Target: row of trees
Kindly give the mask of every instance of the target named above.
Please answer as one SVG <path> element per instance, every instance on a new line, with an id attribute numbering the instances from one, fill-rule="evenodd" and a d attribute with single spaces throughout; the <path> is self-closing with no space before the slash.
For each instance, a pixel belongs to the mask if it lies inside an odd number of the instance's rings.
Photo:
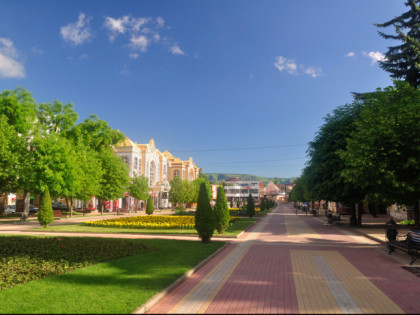
<path id="1" fill-rule="evenodd" d="M 392 86 L 369 93 L 354 93 L 353 103 L 340 106 L 324 118 L 324 123 L 316 134 L 314 140 L 309 143 L 308 154 L 309 160 L 290 194 L 290 201 L 306 201 L 321 200 L 341 202 L 351 207 L 351 225 L 361 225 L 364 202 L 386 205 L 398 203 L 414 206 L 415 227 L 419 229 L 420 175 L 420 161 L 418 157 L 420 153 L 420 27 L 420 0 L 408 0 L 405 5 L 409 7 L 408 12 L 385 23 L 376 25 L 380 27 L 395 26 L 396 35 L 379 34 L 387 39 L 402 40 L 402 45 L 390 47 L 385 60 L 379 64 L 383 69 L 391 73 L 391 77 L 405 81 L 395 81 Z M 356 215 L 356 203 L 358 211 Z"/>
<path id="2" fill-rule="evenodd" d="M 171 188 L 169 192 L 169 200 L 173 206 L 178 205 L 183 205 L 187 203 L 197 203 L 199 194 L 200 184 L 204 183 L 208 195 L 208 199 L 211 200 L 212 192 L 210 183 L 206 175 L 202 173 L 200 168 L 199 177 L 193 181 L 189 181 L 186 179 L 182 179 L 179 177 L 174 177 L 170 182 Z"/>
<path id="3" fill-rule="evenodd" d="M 27 219 L 29 203 L 29 192 L 36 194 L 41 194 L 48 189 L 53 198 L 64 197 L 71 215 L 74 199 L 88 200 L 94 195 L 100 200 L 101 212 L 103 214 L 103 200 L 114 200 L 123 196 L 124 192 L 128 190 L 135 198 L 145 200 L 148 193 L 147 178 L 129 178 L 126 164 L 115 153 L 113 147 L 125 138 L 124 134 L 117 130 L 112 129 L 107 122 L 93 115 L 77 125 L 78 115 L 74 110 L 74 104 L 63 104 L 59 101 L 37 104 L 30 93 L 24 89 L 19 87 L 14 90 L 5 90 L 0 95 L 0 193 L 15 192 L 24 192 L 25 206 L 23 219 Z M 3 210 L 3 205 L 0 205 L 0 214 Z"/>

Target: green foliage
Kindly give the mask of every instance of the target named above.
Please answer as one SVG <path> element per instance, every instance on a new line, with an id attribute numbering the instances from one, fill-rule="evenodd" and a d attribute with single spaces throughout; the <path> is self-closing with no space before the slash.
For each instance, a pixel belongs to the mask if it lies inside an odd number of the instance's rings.
<path id="1" fill-rule="evenodd" d="M 266 199 L 265 197 L 261 199 L 260 204 L 260 211 L 265 211 L 267 208 L 266 203 Z"/>
<path id="2" fill-rule="evenodd" d="M 153 198 L 150 194 L 147 200 L 146 210 L 146 214 L 150 215 L 153 214 L 154 211 Z"/>
<path id="3" fill-rule="evenodd" d="M 233 208 L 233 199 L 231 199 L 230 202 L 230 208 Z"/>
<path id="4" fill-rule="evenodd" d="M 395 35 L 386 34 L 382 32 L 378 32 L 383 38 L 400 41 L 400 45 L 389 47 L 385 55 L 385 59 L 379 62 L 381 68 L 390 73 L 392 78 L 397 79 L 403 79 L 413 87 L 418 88 L 420 84 L 420 26 L 419 28 L 420 14 L 420 0 L 406 0 L 405 5 L 410 8 L 408 11 L 382 24 L 373 24 L 376 26 L 382 28 L 392 26 L 395 28 Z"/>
<path id="5" fill-rule="evenodd" d="M 247 213 L 250 218 L 252 218 L 255 214 L 255 207 L 254 200 L 251 194 L 249 194 L 247 201 Z"/>
<path id="6" fill-rule="evenodd" d="M 212 236 L 215 228 L 215 220 L 208 196 L 208 194 L 205 183 L 203 181 L 200 186 L 200 187 L 195 215 L 195 227 L 203 243 L 209 243 Z"/>
<path id="7" fill-rule="evenodd" d="M 78 119 L 78 114 L 74 110 L 74 105 L 70 103 L 65 105 L 60 102 L 56 100 L 51 103 L 43 103 L 38 106 L 38 112 L 37 117 L 39 122 L 43 127 L 46 134 L 56 133 L 60 133 L 64 136 L 67 132 L 73 128 L 75 124 Z"/>
<path id="8" fill-rule="evenodd" d="M 98 238 L 55 237 L 41 238 L 10 236 L 0 236 L 0 264 L 9 268 L 0 268 L 0 290 L 30 281 L 68 272 L 78 268 L 82 268 L 99 262 L 142 253 L 149 251 L 146 246 L 126 240 Z"/>
<path id="9" fill-rule="evenodd" d="M 187 188 L 185 184 L 185 180 L 182 180 L 179 176 L 175 176 L 170 182 L 169 201 L 173 204 L 182 204 L 188 202 L 188 197 Z"/>
<path id="10" fill-rule="evenodd" d="M 52 205 L 50 196 L 48 188 L 45 188 L 44 192 L 41 194 L 40 205 L 38 213 L 38 220 L 41 225 L 45 228 L 51 223 L 54 221 Z"/>
<path id="11" fill-rule="evenodd" d="M 207 177 L 203 173 L 203 176 L 199 177 L 195 180 L 192 183 L 193 187 L 191 187 L 192 193 L 193 193 L 193 197 L 192 202 L 197 202 L 198 198 L 199 188 L 200 190 L 201 183 L 204 183 L 206 187 L 206 189 L 208 196 L 209 200 L 211 200 L 212 194 L 211 185 Z"/>
<path id="12" fill-rule="evenodd" d="M 272 178 L 259 176 L 247 174 L 243 174 L 223 173 L 206 173 L 205 175 L 213 182 L 217 180 L 218 181 L 223 181 L 228 179 L 232 177 L 237 177 L 241 180 L 248 181 L 258 181 L 264 183 L 262 184 L 267 184 L 268 182 L 273 181 L 273 183 L 276 179 L 282 184 L 288 184 L 293 182 L 297 179 L 295 177 L 287 178 L 276 178 L 278 177 Z"/>
<path id="13" fill-rule="evenodd" d="M 236 202 L 237 208 L 240 208 L 240 202 L 238 199 Z"/>
<path id="14" fill-rule="evenodd" d="M 216 228 L 219 234 L 223 233 L 229 225 L 230 216 L 226 198 L 224 190 L 222 186 L 217 187 L 217 195 L 216 202 L 214 206 L 214 212 Z"/>
<path id="15" fill-rule="evenodd" d="M 130 195 L 139 200 L 145 200 L 148 198 L 149 188 L 148 182 L 148 178 L 143 175 L 139 177 L 136 176 L 131 179 L 131 182 L 128 188 L 128 191 Z"/>

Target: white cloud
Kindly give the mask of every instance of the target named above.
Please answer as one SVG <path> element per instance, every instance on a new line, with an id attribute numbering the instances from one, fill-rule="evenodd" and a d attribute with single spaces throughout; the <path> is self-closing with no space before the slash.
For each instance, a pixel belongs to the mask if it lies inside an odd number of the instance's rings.
<path id="1" fill-rule="evenodd" d="M 165 22 L 163 18 L 159 16 L 155 18 L 147 17 L 134 17 L 130 15 L 126 15 L 119 18 L 105 17 L 104 27 L 109 31 L 109 37 L 110 41 L 114 41 L 117 36 L 124 35 L 129 42 L 128 46 L 130 49 L 129 57 L 133 59 L 138 58 L 138 52 L 146 52 L 149 46 L 153 44 L 161 41 L 161 33 L 165 31 Z M 174 54 L 184 55 L 185 54 L 178 45 L 172 44 L 169 50 Z M 171 44 L 166 41 L 162 41 L 166 45 L 171 45 Z"/>
<path id="2" fill-rule="evenodd" d="M 116 19 L 110 17 L 106 17 L 104 25 L 111 33 L 110 38 L 111 41 L 114 41 L 117 35 L 125 33 L 127 25 L 128 25 L 130 18 L 129 16 L 123 16 L 122 18 Z"/>
<path id="3" fill-rule="evenodd" d="M 305 69 L 304 68 L 304 73 L 309 75 L 313 77 L 314 78 L 315 78 L 321 74 L 322 73 L 322 69 L 319 68 L 309 67 Z"/>
<path id="4" fill-rule="evenodd" d="M 130 70 L 128 68 L 126 63 L 123 67 L 123 68 L 120 72 L 120 74 L 125 75 L 126 75 L 130 74 Z"/>
<path id="5" fill-rule="evenodd" d="M 372 51 L 367 53 L 368 52 L 363 51 L 362 54 L 370 58 L 371 60 L 371 65 L 372 65 L 376 62 L 381 61 L 383 61 L 387 58 L 381 52 L 377 51 L 376 52 Z"/>
<path id="6" fill-rule="evenodd" d="M 344 56 L 349 57 L 354 57 L 355 55 L 355 53 L 354 52 L 350 52 Z"/>
<path id="7" fill-rule="evenodd" d="M 309 75 L 315 78 L 321 74 L 322 73 L 322 69 L 318 67 L 307 67 L 302 65 L 298 65 L 295 61 L 294 59 L 288 59 L 284 57 L 280 56 L 277 56 L 274 65 L 280 72 L 286 71 L 288 73 L 292 75 L 297 75 L 301 73 Z"/>
<path id="8" fill-rule="evenodd" d="M 0 38 L 0 77 L 7 78 L 20 78 L 25 77 L 25 69 L 21 63 L 17 61 L 18 54 L 11 40 L 4 38 Z"/>
<path id="9" fill-rule="evenodd" d="M 36 46 L 33 46 L 32 48 L 32 52 L 35 54 L 39 55 L 43 55 L 44 53 L 44 51 Z"/>
<path id="10" fill-rule="evenodd" d="M 145 52 L 149 43 L 148 39 L 144 35 L 136 36 L 133 35 L 130 39 L 130 45 L 133 49 L 138 50 L 142 51 L 140 52 Z"/>
<path id="11" fill-rule="evenodd" d="M 89 24 L 91 17 L 86 17 L 84 13 L 80 13 L 78 21 L 74 23 L 69 24 L 60 28 L 60 32 L 63 39 L 73 45 L 77 46 L 81 44 L 90 39 L 92 35 L 90 31 Z"/>
<path id="12" fill-rule="evenodd" d="M 174 45 L 170 47 L 170 50 L 172 54 L 179 55 L 185 55 L 185 54 L 178 45 Z"/>

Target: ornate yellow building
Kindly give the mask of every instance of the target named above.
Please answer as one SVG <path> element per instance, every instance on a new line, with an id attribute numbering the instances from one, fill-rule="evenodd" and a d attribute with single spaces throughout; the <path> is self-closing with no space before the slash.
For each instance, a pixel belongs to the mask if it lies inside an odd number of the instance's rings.
<path id="1" fill-rule="evenodd" d="M 153 197 L 155 208 L 166 208 L 170 206 L 168 195 L 170 188 L 169 182 L 176 176 L 192 181 L 199 177 L 199 168 L 193 162 L 191 156 L 187 162 L 175 157 L 167 151 L 162 153 L 156 148 L 154 139 L 151 139 L 148 144 L 137 144 L 137 142 L 132 142 L 127 136 L 126 139 L 117 146 L 116 153 L 123 158 L 129 169 L 129 177 L 144 175 L 149 179 L 149 183 L 150 193 Z M 127 207 L 131 209 L 134 199 L 130 197 L 126 193 L 126 201 Z"/>

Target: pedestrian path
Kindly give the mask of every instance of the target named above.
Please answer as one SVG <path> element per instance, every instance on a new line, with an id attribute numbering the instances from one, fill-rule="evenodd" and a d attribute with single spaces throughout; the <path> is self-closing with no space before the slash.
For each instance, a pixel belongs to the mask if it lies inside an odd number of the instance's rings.
<path id="1" fill-rule="evenodd" d="M 288 205 L 283 205 L 268 214 L 255 225 L 253 229 L 244 234 L 240 243 L 232 243 L 189 278 L 149 309 L 146 313 L 195 313 L 231 314 L 266 313 L 284 314 L 297 313 L 345 314 L 364 313 L 418 313 L 420 302 L 417 295 L 420 291 L 420 278 L 401 268 L 403 264 L 384 254 L 384 244 L 377 240 L 365 237 L 356 230 L 352 231 L 329 225 L 320 218 L 298 214 Z"/>

